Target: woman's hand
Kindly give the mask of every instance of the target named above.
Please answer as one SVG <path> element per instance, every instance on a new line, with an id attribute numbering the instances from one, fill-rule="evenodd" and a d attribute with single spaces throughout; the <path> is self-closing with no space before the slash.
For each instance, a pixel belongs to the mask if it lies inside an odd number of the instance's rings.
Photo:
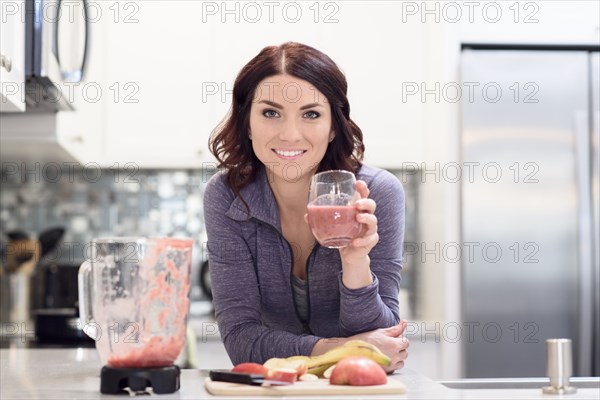
<path id="1" fill-rule="evenodd" d="M 370 267 L 370 260 L 368 255 L 372 248 L 378 243 L 379 239 L 377 231 L 377 219 L 374 213 L 376 208 L 376 204 L 374 200 L 368 198 L 369 194 L 369 190 L 366 183 L 359 179 L 355 184 L 356 192 L 360 195 L 360 199 L 355 202 L 355 206 L 358 211 L 356 219 L 361 225 L 361 230 L 358 236 L 347 246 L 339 249 L 340 257 L 342 262 L 343 276 L 342 280 L 345 286 L 350 289 L 357 289 L 367 286 L 373 282 Z M 308 215 L 304 214 L 304 220 L 308 225 Z"/>
<path id="2" fill-rule="evenodd" d="M 343 263 L 348 266 L 355 266 L 364 264 L 368 265 L 368 255 L 372 248 L 378 243 L 379 237 L 377 231 L 377 219 L 374 213 L 376 208 L 376 204 L 374 200 L 368 198 L 369 194 L 369 190 L 366 183 L 359 179 L 355 184 L 356 190 L 360 194 L 360 199 L 356 201 L 355 206 L 358 211 L 356 218 L 361 225 L 361 233 L 353 240 L 349 246 L 339 249 L 341 258 Z"/>
<path id="3" fill-rule="evenodd" d="M 404 362 L 408 356 L 408 352 L 407 350 L 410 345 L 409 340 L 405 337 L 401 336 L 406 327 L 407 321 L 403 319 L 399 324 L 389 328 L 380 329 L 355 335 L 350 338 L 351 339 L 363 340 L 376 346 L 391 359 L 391 364 L 385 368 L 386 372 L 390 373 L 396 370 L 404 367 Z"/>
<path id="4" fill-rule="evenodd" d="M 377 231 L 377 219 L 374 213 L 376 208 L 376 204 L 374 200 L 368 198 L 369 190 L 365 182 L 359 179 L 356 183 L 356 192 L 360 195 L 360 199 L 355 202 L 355 206 L 358 211 L 356 218 L 361 225 L 361 233 L 351 242 L 349 246 L 339 249 L 343 272 L 342 281 L 345 286 L 350 289 L 358 289 L 369 285 L 373 282 L 372 275 L 370 268 L 370 259 L 368 255 L 371 250 L 377 243 L 379 239 Z"/>

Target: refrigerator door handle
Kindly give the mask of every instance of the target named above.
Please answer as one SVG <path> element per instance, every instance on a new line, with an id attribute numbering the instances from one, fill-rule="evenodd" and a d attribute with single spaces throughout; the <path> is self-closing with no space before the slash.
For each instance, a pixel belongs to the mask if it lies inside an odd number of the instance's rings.
<path id="1" fill-rule="evenodd" d="M 587 111 L 576 111 L 574 115 L 575 137 L 575 149 L 577 196 L 578 205 L 577 209 L 578 249 L 579 310 L 578 321 L 577 356 L 577 375 L 582 376 L 591 376 L 592 356 L 591 352 L 593 336 L 593 283 L 591 278 L 593 274 L 593 225 L 591 181 L 591 160 L 589 115 Z"/>
<path id="2" fill-rule="evenodd" d="M 599 191 L 600 181 L 599 177 L 600 165 L 600 153 L 599 149 L 600 139 L 600 113 L 598 110 L 598 95 L 596 94 L 594 100 L 594 110 L 592 148 L 592 161 L 593 169 L 592 176 L 593 198 L 592 202 L 594 209 L 593 214 L 593 218 L 594 271 L 592 277 L 594 298 L 593 299 L 592 314 L 594 322 L 592 333 L 591 332 L 593 343 L 592 352 L 593 354 L 591 376 L 600 376 L 600 276 L 600 208 Z M 600 65 L 598 55 L 596 53 L 596 66 Z M 597 66 L 596 71 L 600 70 Z"/>
<path id="3" fill-rule="evenodd" d="M 594 255 L 594 274 L 592 275 L 594 299 L 593 300 L 593 315 L 594 324 L 592 335 L 593 344 L 592 351 L 593 355 L 591 376 L 596 376 L 600 375 L 600 198 L 600 179 L 599 175 L 600 171 L 600 52 L 592 52 L 590 56 L 589 70 L 591 89 L 592 131 L 591 145 L 592 151 L 592 202 L 594 218 L 593 221 L 594 226 L 593 233 Z"/>

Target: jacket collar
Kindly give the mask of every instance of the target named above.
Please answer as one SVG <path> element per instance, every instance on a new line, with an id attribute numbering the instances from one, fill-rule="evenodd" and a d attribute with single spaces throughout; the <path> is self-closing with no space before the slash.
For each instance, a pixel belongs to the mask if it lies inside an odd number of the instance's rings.
<path id="1" fill-rule="evenodd" d="M 281 231 L 279 211 L 274 195 L 268 182 L 264 166 L 262 166 L 255 181 L 243 188 L 238 196 L 234 199 L 225 215 L 230 218 L 237 221 L 246 221 L 252 218 L 255 218 L 261 221 L 269 224 Z M 250 210 L 249 214 L 244 204 L 242 198 L 246 201 Z"/>

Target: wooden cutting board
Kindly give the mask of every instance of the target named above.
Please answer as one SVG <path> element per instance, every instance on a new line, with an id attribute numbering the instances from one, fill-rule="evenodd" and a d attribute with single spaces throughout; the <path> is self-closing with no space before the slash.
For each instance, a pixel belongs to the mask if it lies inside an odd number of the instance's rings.
<path id="1" fill-rule="evenodd" d="M 291 385 L 286 386 L 268 387 L 255 386 L 233 383 L 217 381 L 213 381 L 209 378 L 205 379 L 205 389 L 214 396 L 283 396 L 306 395 L 359 395 L 382 394 L 402 394 L 406 392 L 406 388 L 404 384 L 396 380 L 388 378 L 388 382 L 384 385 L 370 386 L 360 386 L 330 385 L 328 379 L 321 379 L 317 381 L 299 381 Z"/>

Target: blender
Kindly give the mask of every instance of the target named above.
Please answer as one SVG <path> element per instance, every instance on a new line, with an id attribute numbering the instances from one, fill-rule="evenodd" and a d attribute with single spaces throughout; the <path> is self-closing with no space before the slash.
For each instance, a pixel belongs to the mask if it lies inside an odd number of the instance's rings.
<path id="1" fill-rule="evenodd" d="M 189 310 L 189 294 L 193 239 L 124 237 L 93 239 L 90 248 L 91 256 L 81 266 L 78 274 L 80 319 L 85 333 L 94 340 L 102 363 L 100 390 L 106 394 L 146 392 L 149 388 L 156 394 L 173 393 L 180 388 L 180 370 L 174 363 L 185 344 L 187 319 Z"/>

